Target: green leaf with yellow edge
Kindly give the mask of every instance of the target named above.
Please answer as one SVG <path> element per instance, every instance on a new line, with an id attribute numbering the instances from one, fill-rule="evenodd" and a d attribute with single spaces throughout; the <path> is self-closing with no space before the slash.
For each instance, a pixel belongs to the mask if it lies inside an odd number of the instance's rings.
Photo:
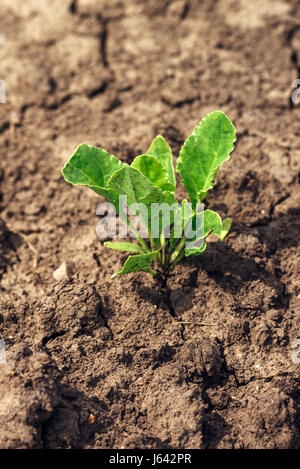
<path id="1" fill-rule="evenodd" d="M 223 241 L 223 240 L 227 235 L 230 230 L 232 222 L 231 218 L 227 218 L 222 221 L 222 225 L 220 237 L 220 240 Z"/>
<path id="2" fill-rule="evenodd" d="M 127 204 L 129 209 L 134 204 L 143 204 L 140 213 L 138 215 L 144 225 L 150 228 L 151 222 L 151 205 L 155 203 L 159 204 L 166 203 L 170 205 L 175 202 L 174 196 L 170 193 L 154 186 L 140 171 L 125 164 L 121 169 L 115 172 L 107 184 L 108 189 L 119 195 L 127 195 Z"/>
<path id="3" fill-rule="evenodd" d="M 140 253 L 144 254 L 146 251 L 140 246 L 139 245 L 127 242 L 104 242 L 104 246 L 110 249 L 128 252 L 133 253 Z"/>
<path id="4" fill-rule="evenodd" d="M 108 181 L 112 174 L 123 166 L 123 163 L 115 157 L 104 150 L 91 145 L 82 144 L 79 145 L 62 170 L 62 174 L 64 175 L 66 181 L 74 185 L 85 185 L 91 187 L 96 187 L 105 188 Z"/>
<path id="5" fill-rule="evenodd" d="M 204 211 L 196 214 L 197 229 L 194 239 L 188 240 L 186 245 L 185 252 L 186 258 L 190 255 L 198 255 L 202 253 L 206 248 L 205 238 L 210 234 L 213 233 L 220 237 L 222 228 L 222 221 L 219 215 L 215 212 L 208 209 Z M 192 220 L 189 222 L 192 223 Z"/>
<path id="6" fill-rule="evenodd" d="M 173 188 L 168 181 L 168 175 L 166 170 L 161 164 L 156 157 L 151 155 L 146 154 L 142 155 L 136 157 L 130 166 L 140 171 L 153 185 L 162 189 L 163 190 L 172 190 Z"/>
<path id="7" fill-rule="evenodd" d="M 138 254 L 133 256 L 129 256 L 124 265 L 122 269 L 114 274 L 113 273 L 112 279 L 116 276 L 130 273 L 135 272 L 142 271 L 150 273 L 154 275 L 157 273 L 150 268 L 153 261 L 157 255 L 159 251 L 154 251 L 148 254 Z"/>
<path id="8" fill-rule="evenodd" d="M 198 248 L 197 245 L 193 246 L 192 246 L 189 248 L 185 248 L 185 257 L 188 257 L 192 255 L 200 255 L 206 250 L 207 244 L 204 240 L 201 245 Z"/>
<path id="9" fill-rule="evenodd" d="M 122 167 L 123 163 L 115 157 L 104 150 L 91 145 L 80 144 L 65 165 L 62 171 L 65 180 L 73 185 L 80 185 L 87 186 L 99 195 L 104 196 L 107 200 L 115 205 L 117 202 L 117 195 L 114 191 L 108 190 L 106 186 L 108 181 L 114 172 Z"/>
<path id="10" fill-rule="evenodd" d="M 125 164 L 122 168 L 114 172 L 107 184 L 107 188 L 115 191 L 120 195 L 126 195 L 128 206 L 135 203 L 143 203 L 148 204 L 155 203 L 162 203 L 165 199 L 163 191 L 159 188 L 154 186 L 140 171 Z"/>
<path id="11" fill-rule="evenodd" d="M 187 139 L 182 147 L 178 158 L 176 170 L 182 177 L 182 181 L 189 195 L 191 202 L 195 204 L 202 201 L 206 195 L 207 191 L 213 187 L 213 183 L 218 170 L 221 164 L 230 158 L 230 154 L 234 147 L 234 143 L 236 140 L 236 133 L 235 128 L 229 118 L 221 111 L 214 111 L 206 116 L 195 128 L 193 132 Z"/>
<path id="12" fill-rule="evenodd" d="M 176 182 L 173 164 L 173 158 L 172 151 L 169 145 L 162 135 L 158 135 L 153 141 L 150 147 L 147 152 L 147 155 L 151 155 L 156 157 L 159 162 L 165 169 L 167 173 L 168 177 L 168 182 L 170 185 L 169 191 L 170 190 L 174 192 L 176 187 Z"/>

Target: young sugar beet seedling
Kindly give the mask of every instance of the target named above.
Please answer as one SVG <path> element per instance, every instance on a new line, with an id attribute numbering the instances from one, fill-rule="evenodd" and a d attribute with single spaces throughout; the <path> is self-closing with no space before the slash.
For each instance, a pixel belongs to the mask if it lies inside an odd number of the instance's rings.
<path id="1" fill-rule="evenodd" d="M 222 241 L 230 230 L 232 220 L 228 217 L 222 221 L 217 213 L 208 209 L 204 211 L 202 202 L 211 188 L 220 165 L 230 158 L 236 139 L 235 127 L 227 116 L 222 111 L 214 111 L 203 118 L 181 148 L 177 162 L 176 171 L 180 176 L 190 199 L 190 204 L 185 199 L 180 206 L 174 197 L 176 186 L 172 152 L 166 140 L 161 136 L 157 136 L 146 153 L 135 158 L 131 165 L 122 162 L 101 148 L 83 144 L 79 146 L 64 167 L 62 173 L 66 181 L 74 185 L 85 185 L 106 199 L 114 208 L 119 217 L 124 220 L 138 243 L 120 242 L 104 242 L 106 247 L 135 254 L 128 257 L 122 269 L 112 276 L 140 271 L 144 271 L 155 275 L 152 265 L 156 263 L 166 272 L 173 270 L 183 257 L 202 254 L 206 248 L 206 237 L 213 232 Z M 148 238 L 143 238 L 130 219 L 132 212 L 139 216 L 139 220 L 148 233 Z M 126 200 L 126 207 L 119 202 Z"/>

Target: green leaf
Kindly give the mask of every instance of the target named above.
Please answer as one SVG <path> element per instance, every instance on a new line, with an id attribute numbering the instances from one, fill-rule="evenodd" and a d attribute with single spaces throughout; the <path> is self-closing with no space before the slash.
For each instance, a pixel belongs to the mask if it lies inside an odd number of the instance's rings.
<path id="1" fill-rule="evenodd" d="M 67 182 L 76 185 L 83 185 L 99 187 L 106 187 L 106 183 L 114 172 L 122 167 L 123 163 L 103 149 L 90 145 L 80 144 L 62 170 L 62 172 Z"/>
<path id="2" fill-rule="evenodd" d="M 183 236 L 185 226 L 189 221 L 192 217 L 194 213 L 192 209 L 188 203 L 186 199 L 184 199 L 181 205 L 178 205 L 178 208 L 174 215 L 174 220 L 172 228 L 170 235 L 170 244 L 171 250 L 173 250 L 181 237 Z"/>
<path id="3" fill-rule="evenodd" d="M 154 186 L 159 187 L 164 190 L 173 190 L 173 186 L 168 182 L 168 175 L 166 170 L 161 164 L 155 156 L 144 154 L 146 155 L 141 155 L 136 157 L 130 166 L 140 171 Z"/>
<path id="4" fill-rule="evenodd" d="M 199 219 L 200 223 L 200 227 L 199 231 L 202 231 L 202 236 L 189 243 L 189 246 L 185 250 L 185 256 L 187 257 L 191 255 L 198 255 L 202 254 L 205 250 L 207 246 L 204 240 L 210 233 L 217 235 L 221 241 L 224 239 L 230 229 L 231 225 L 231 219 L 227 218 L 222 222 L 220 216 L 215 212 L 208 209 L 198 214 L 197 217 L 202 217 Z M 204 224 L 202 227 L 203 221 L 204 219 Z"/>
<path id="5" fill-rule="evenodd" d="M 205 241 L 203 241 L 202 245 L 199 247 L 193 246 L 189 248 L 185 248 L 185 257 L 188 257 L 192 255 L 201 255 L 206 249 L 207 245 Z"/>
<path id="6" fill-rule="evenodd" d="M 104 242 L 104 246 L 105 246 L 110 249 L 124 251 L 134 253 L 140 253 L 144 254 L 145 250 L 140 246 L 139 245 L 127 242 Z"/>
<path id="7" fill-rule="evenodd" d="M 207 191 L 213 187 L 213 182 L 217 173 L 218 169 L 222 163 L 230 158 L 230 154 L 234 147 L 236 136 L 235 128 L 229 118 L 222 111 L 214 111 L 206 116 L 196 127 L 193 132 L 187 139 L 181 149 L 177 163 L 176 171 L 183 177 L 182 181 L 188 193 L 193 204 L 202 201 L 206 195 Z"/>
<path id="8" fill-rule="evenodd" d="M 196 214 L 197 228 L 197 232 L 194 238 L 187 241 L 185 252 L 186 256 L 191 255 L 198 255 L 205 251 L 206 243 L 204 244 L 205 239 L 209 234 L 213 233 L 220 237 L 221 236 L 222 222 L 220 216 L 215 212 L 208 209 L 204 211 Z M 192 217 L 189 222 L 192 223 Z"/>
<path id="9" fill-rule="evenodd" d="M 223 220 L 222 225 L 220 237 L 220 240 L 223 241 L 223 240 L 226 236 L 230 230 L 232 222 L 233 221 L 229 218 L 227 218 Z"/>
<path id="10" fill-rule="evenodd" d="M 151 223 L 151 204 L 155 203 L 160 204 L 164 202 L 171 206 L 175 201 L 174 196 L 167 192 L 163 192 L 160 188 L 156 187 L 138 170 L 129 166 L 125 166 L 116 172 L 112 176 L 107 185 L 108 189 L 119 195 L 126 195 L 128 208 L 133 204 L 139 203 L 144 205 L 145 209 L 138 214 L 140 219 L 147 228 L 150 229 Z"/>
<path id="11" fill-rule="evenodd" d="M 125 166 L 114 173 L 108 182 L 107 188 L 120 195 L 126 195 L 128 207 L 133 204 L 138 203 L 144 204 L 150 210 L 151 204 L 155 203 L 160 204 L 164 202 L 170 205 L 176 202 L 173 195 L 166 191 L 162 191 L 159 187 L 155 187 L 140 171 L 130 166 Z"/>
<path id="12" fill-rule="evenodd" d="M 108 182 L 107 188 L 112 189 L 120 195 L 126 195 L 128 206 L 135 203 L 141 203 L 150 204 L 155 202 L 159 203 L 164 201 L 164 195 L 162 190 L 156 187 L 139 171 L 129 166 L 124 166 L 114 173 Z"/>
<path id="13" fill-rule="evenodd" d="M 185 236 L 189 239 L 191 239 L 190 243 L 197 242 L 201 239 L 205 238 L 212 232 L 218 236 L 221 237 L 222 222 L 220 216 L 215 212 L 208 209 L 195 215 L 191 215 L 188 221 L 189 222 L 185 222 Z M 190 236 L 196 230 L 194 237 Z M 189 233 L 189 228 L 191 230 Z"/>
<path id="14" fill-rule="evenodd" d="M 162 136 L 158 135 L 153 141 L 147 153 L 149 155 L 155 156 L 160 163 L 165 169 L 167 173 L 168 177 L 168 181 L 173 189 L 168 189 L 174 191 L 176 187 L 176 182 L 173 164 L 173 158 L 172 151 L 169 145 L 166 141 Z"/>
<path id="15" fill-rule="evenodd" d="M 209 209 L 208 209 L 203 212 L 204 218 L 204 237 L 208 237 L 208 234 L 213 233 L 220 237 L 221 233 L 222 226 L 222 222 L 220 217 L 219 214 Z"/>
<path id="16" fill-rule="evenodd" d="M 90 145 L 83 144 L 79 145 L 62 170 L 62 173 L 66 181 L 74 185 L 82 185 L 87 186 L 100 195 L 104 196 L 109 202 L 116 203 L 116 194 L 112 191 L 106 189 L 107 182 L 114 172 L 122 167 L 123 163 L 103 149 Z"/>
<path id="17" fill-rule="evenodd" d="M 151 273 L 153 275 L 155 275 L 155 271 L 151 270 L 150 266 L 154 259 L 158 253 L 158 251 L 153 251 L 152 253 L 146 254 L 140 254 L 133 256 L 129 256 L 124 265 L 122 269 L 114 274 L 113 274 L 112 278 L 118 275 L 128 274 L 132 272 L 143 271 Z"/>

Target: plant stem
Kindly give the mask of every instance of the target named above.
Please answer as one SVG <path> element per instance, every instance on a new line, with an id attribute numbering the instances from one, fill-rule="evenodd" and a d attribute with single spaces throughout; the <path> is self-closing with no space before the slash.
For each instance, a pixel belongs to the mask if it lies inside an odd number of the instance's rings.
<path id="1" fill-rule="evenodd" d="M 142 236 L 138 235 L 137 239 L 140 244 L 147 253 L 150 252 L 145 243 L 141 237 Z"/>
<path id="2" fill-rule="evenodd" d="M 172 264 L 170 265 L 169 270 L 170 271 L 172 271 L 175 267 L 182 259 L 184 256 L 184 248 Z"/>
<path id="3" fill-rule="evenodd" d="M 137 240 L 143 248 L 147 253 L 152 252 L 147 248 L 146 244 L 139 234 L 132 225 L 129 219 L 125 215 L 123 218 L 122 214 L 120 214 L 120 218 L 124 221 L 124 217 L 127 225 L 131 230 L 135 236 Z"/>
<path id="4" fill-rule="evenodd" d="M 173 263 L 181 253 L 183 248 L 184 248 L 186 242 L 186 238 L 184 235 L 183 237 L 180 241 L 175 248 L 175 249 L 170 257 L 170 263 L 173 264 Z"/>
<path id="5" fill-rule="evenodd" d="M 132 225 L 130 221 L 126 215 L 122 216 L 122 213 L 120 213 L 120 217 L 124 222 L 124 218 L 127 225 L 131 230 L 135 236 L 137 240 L 143 248 L 147 253 L 150 252 L 145 243 L 139 234 Z"/>
<path id="6" fill-rule="evenodd" d="M 155 251 L 156 249 L 154 238 L 151 237 L 149 233 L 149 238 L 152 250 Z"/>
<path id="7" fill-rule="evenodd" d="M 162 249 L 161 258 L 162 264 L 164 267 L 166 263 L 165 248 L 166 244 L 163 230 L 161 233 L 160 240 L 160 244 Z"/>

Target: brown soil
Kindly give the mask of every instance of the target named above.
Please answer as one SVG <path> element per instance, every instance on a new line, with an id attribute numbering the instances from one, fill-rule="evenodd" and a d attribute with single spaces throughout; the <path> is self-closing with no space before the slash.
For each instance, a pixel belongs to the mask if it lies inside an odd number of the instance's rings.
<path id="1" fill-rule="evenodd" d="M 300 107 L 291 104 L 292 81 L 300 76 L 300 6 L 298 1 L 196 0 L 100 0 L 29 0 L 0 0 L 0 78 L 6 81 L 7 104 L 0 104 L 0 338 L 5 341 L 7 364 L 0 364 L 0 448 L 300 448 L 300 417 L 299 366 L 292 361 L 292 342 L 300 337 L 299 252 Z M 215 109 L 223 109 L 235 123 L 239 139 L 232 159 L 222 167 L 215 188 L 207 198 L 208 206 L 234 219 L 231 234 L 223 244 L 212 242 L 203 257 L 185 260 L 169 278 L 166 286 L 144 273 L 109 279 L 125 257 L 105 249 L 95 234 L 96 208 L 101 199 L 85 188 L 74 188 L 64 182 L 59 169 L 81 141 L 101 146 L 127 161 L 144 151 L 158 132 L 166 136 L 175 153 L 201 117 Z M 52 273 L 64 261 L 74 262 L 74 275 L 68 280 L 56 283 Z"/>

